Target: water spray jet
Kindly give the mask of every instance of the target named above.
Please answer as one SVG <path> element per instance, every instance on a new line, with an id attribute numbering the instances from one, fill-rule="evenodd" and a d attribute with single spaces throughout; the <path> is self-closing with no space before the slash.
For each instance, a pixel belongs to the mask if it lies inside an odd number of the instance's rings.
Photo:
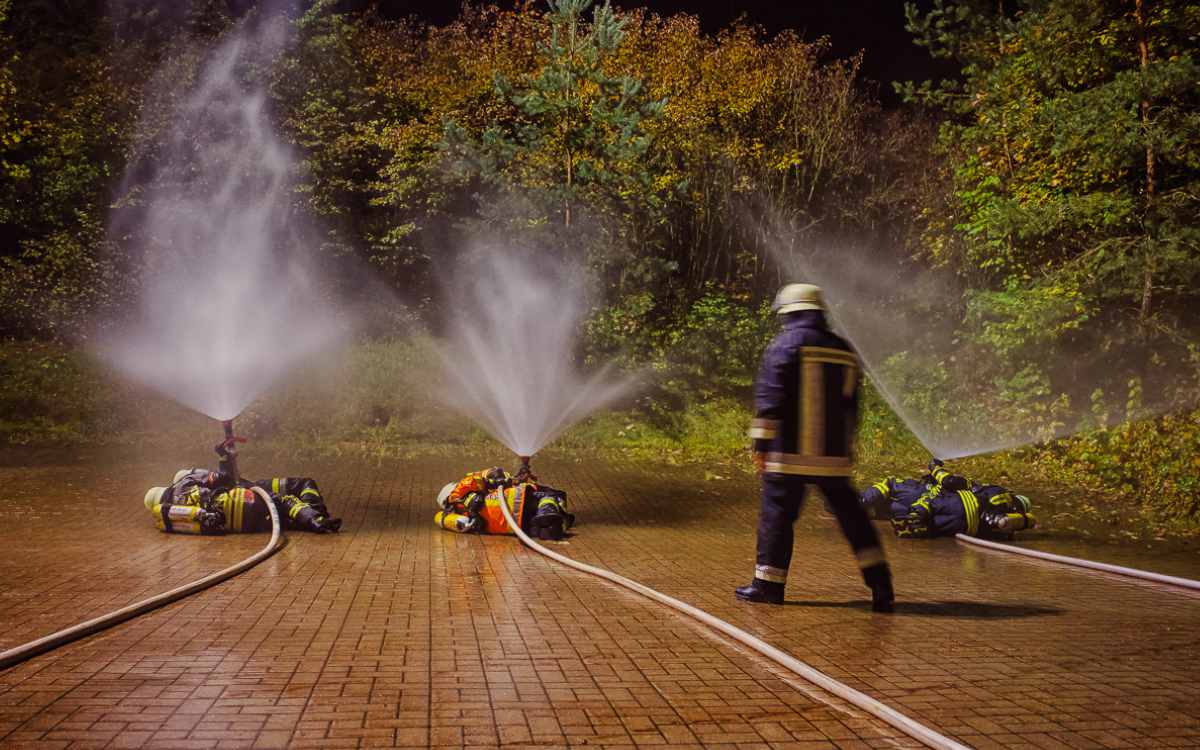
<path id="1" fill-rule="evenodd" d="M 489 247 L 472 255 L 470 272 L 455 276 L 452 307 L 456 312 L 445 340 L 436 344 L 444 375 L 435 395 L 447 405 L 472 418 L 517 456 L 521 469 L 528 472 L 529 460 L 536 452 L 584 417 L 614 402 L 632 390 L 633 378 L 612 372 L 611 366 L 586 375 L 576 367 L 580 328 L 589 308 L 581 272 L 571 264 L 543 257 L 537 259 L 504 247 Z M 530 342 L 536 342 L 536 351 L 531 351 Z"/>

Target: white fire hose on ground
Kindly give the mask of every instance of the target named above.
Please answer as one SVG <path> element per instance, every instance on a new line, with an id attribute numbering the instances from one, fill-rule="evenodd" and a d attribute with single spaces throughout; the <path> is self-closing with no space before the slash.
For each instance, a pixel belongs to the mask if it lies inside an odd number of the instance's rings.
<path id="1" fill-rule="evenodd" d="M 597 576 L 675 609 L 713 628 L 756 651 L 799 676 L 878 718 L 928 746 L 937 750 L 969 750 L 966 746 L 938 733 L 863 693 L 835 680 L 805 663 L 743 630 L 704 611 L 629 579 L 604 569 L 582 563 L 543 547 L 527 535 L 514 520 L 506 500 L 503 495 L 499 504 L 509 526 L 524 544 L 539 553 L 577 570 Z"/>
<path id="2" fill-rule="evenodd" d="M 252 556 L 236 564 L 198 580 L 146 599 L 93 619 L 59 631 L 0 653 L 0 670 L 6 669 L 33 657 L 118 624 L 213 586 L 246 571 L 282 548 L 286 542 L 278 512 L 268 493 L 258 487 L 251 487 L 253 491 L 266 503 L 272 522 L 272 535 L 266 546 Z"/>
<path id="3" fill-rule="evenodd" d="M 1128 577 L 1196 590 L 1200 590 L 1200 581 L 1154 573 L 1147 571 L 1023 548 L 985 540 L 960 533 L 955 536 L 959 542 L 984 548 L 1058 563 L 1076 567 L 1102 571 Z"/>

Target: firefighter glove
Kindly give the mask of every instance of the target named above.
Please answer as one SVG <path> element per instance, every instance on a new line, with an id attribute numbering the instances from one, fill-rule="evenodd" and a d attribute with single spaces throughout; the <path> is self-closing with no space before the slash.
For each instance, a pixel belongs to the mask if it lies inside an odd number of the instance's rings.
<path id="1" fill-rule="evenodd" d="M 314 533 L 335 533 L 339 531 L 342 524 L 342 519 L 327 518 L 319 515 L 312 523 Z"/>

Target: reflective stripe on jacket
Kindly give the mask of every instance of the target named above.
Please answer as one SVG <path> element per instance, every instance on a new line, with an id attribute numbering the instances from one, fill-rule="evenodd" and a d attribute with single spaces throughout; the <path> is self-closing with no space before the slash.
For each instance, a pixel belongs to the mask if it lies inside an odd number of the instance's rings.
<path id="1" fill-rule="evenodd" d="M 814 476 L 850 476 L 852 461 L 852 445 L 857 424 L 859 365 L 857 357 L 846 342 L 828 329 L 820 311 L 804 311 L 784 316 L 784 329 L 766 349 L 755 387 L 755 413 L 750 432 L 757 452 L 765 453 L 765 472 Z"/>

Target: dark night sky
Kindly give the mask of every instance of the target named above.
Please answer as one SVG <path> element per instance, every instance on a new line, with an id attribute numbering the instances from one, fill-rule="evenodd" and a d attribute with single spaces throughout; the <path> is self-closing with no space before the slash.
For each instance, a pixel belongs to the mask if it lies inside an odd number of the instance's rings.
<path id="1" fill-rule="evenodd" d="M 889 103 L 896 103 L 889 82 L 895 80 L 938 78 L 952 76 L 953 68 L 930 58 L 924 49 L 914 45 L 904 26 L 903 0 L 613 0 L 614 6 L 625 8 L 644 7 L 663 16 L 683 12 L 699 16 L 706 31 L 714 32 L 742 16 L 772 32 L 791 28 L 810 40 L 824 35 L 831 39 L 833 55 L 844 57 L 865 49 L 863 68 L 865 77 L 882 83 L 880 94 Z M 438 25 L 448 22 L 458 15 L 459 3 L 445 0 L 379 0 L 378 7 L 388 16 L 416 15 Z M 931 0 L 919 0 L 917 6 L 925 8 L 932 4 Z"/>

